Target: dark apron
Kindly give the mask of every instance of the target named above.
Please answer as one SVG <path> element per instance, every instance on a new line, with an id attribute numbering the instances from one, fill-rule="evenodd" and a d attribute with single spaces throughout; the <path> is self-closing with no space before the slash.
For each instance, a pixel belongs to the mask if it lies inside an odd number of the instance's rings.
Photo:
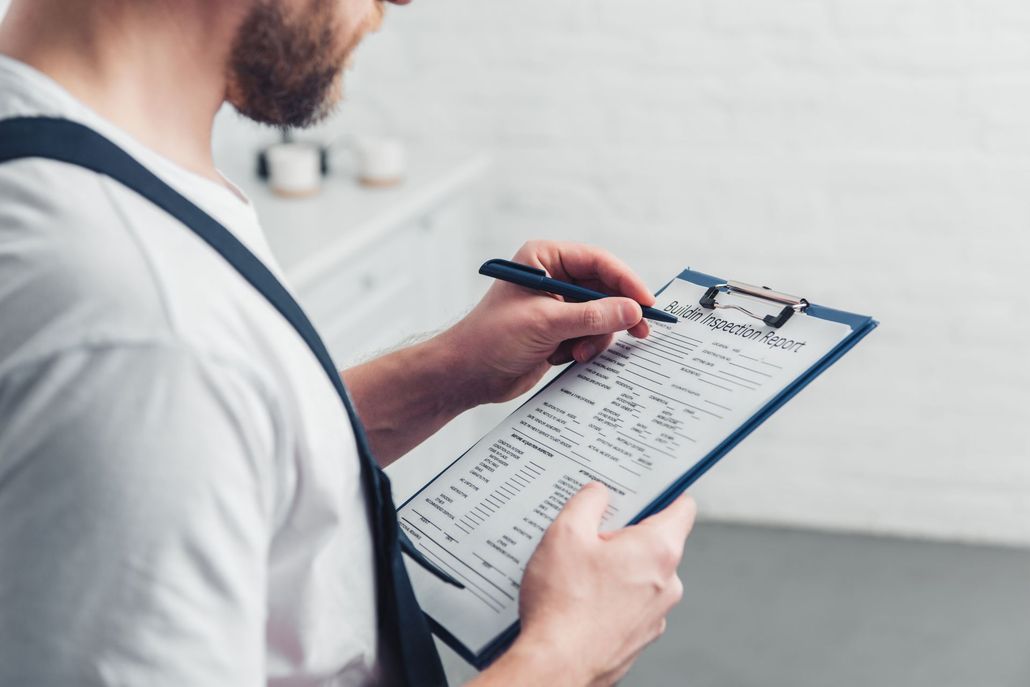
<path id="1" fill-rule="evenodd" d="M 379 659 L 388 684 L 446 686 L 445 675 L 425 618 L 417 602 L 402 560 L 401 547 L 410 552 L 414 549 L 399 530 L 388 477 L 381 471 L 371 452 L 365 433 L 345 388 L 325 346 L 303 310 L 267 267 L 224 227 L 160 179 L 115 144 L 86 126 L 64 119 L 31 117 L 0 120 L 0 163 L 25 158 L 46 158 L 78 166 L 107 176 L 139 194 L 181 222 L 217 252 L 277 310 L 302 337 L 326 373 L 350 419 L 356 440 L 373 537 L 376 578 Z M 346 623 L 348 618 L 338 618 L 337 622 Z"/>

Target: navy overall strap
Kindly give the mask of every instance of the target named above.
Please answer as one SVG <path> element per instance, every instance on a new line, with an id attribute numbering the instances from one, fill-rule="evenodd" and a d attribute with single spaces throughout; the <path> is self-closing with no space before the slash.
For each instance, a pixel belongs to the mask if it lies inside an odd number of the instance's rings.
<path id="1" fill-rule="evenodd" d="M 416 600 L 401 557 L 400 536 L 388 478 L 376 464 L 358 416 L 327 349 L 301 307 L 266 266 L 227 229 L 148 170 L 117 145 L 86 126 L 68 120 L 42 117 L 28 117 L 0 120 L 0 163 L 25 158 L 45 158 L 81 167 L 109 177 L 131 189 L 180 221 L 232 265 L 297 331 L 320 363 L 338 394 L 353 427 L 360 459 L 363 484 L 368 501 L 375 551 L 380 656 L 389 684 L 412 685 L 446 685 L 444 673 L 424 616 Z"/>

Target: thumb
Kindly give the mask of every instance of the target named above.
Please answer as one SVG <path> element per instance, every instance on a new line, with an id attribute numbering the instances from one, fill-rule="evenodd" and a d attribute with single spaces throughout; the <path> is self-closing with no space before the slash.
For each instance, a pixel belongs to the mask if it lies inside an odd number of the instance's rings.
<path id="1" fill-rule="evenodd" d="M 588 336 L 608 334 L 627 329 L 640 322 L 642 315 L 641 305 L 630 299 L 619 297 L 611 297 L 582 303 L 574 303 L 554 301 L 554 313 L 550 321 L 552 336 L 559 341 Z"/>
<path id="2" fill-rule="evenodd" d="M 569 499 L 557 517 L 555 522 L 561 521 L 566 525 L 581 533 L 596 536 L 600 526 L 601 520 L 608 506 L 609 496 L 607 487 L 599 482 L 591 482 L 586 485 Z"/>
<path id="3" fill-rule="evenodd" d="M 684 493 L 663 509 L 640 522 L 638 527 L 662 530 L 677 541 L 685 540 L 692 529 L 696 515 L 696 504 L 690 495 Z"/>

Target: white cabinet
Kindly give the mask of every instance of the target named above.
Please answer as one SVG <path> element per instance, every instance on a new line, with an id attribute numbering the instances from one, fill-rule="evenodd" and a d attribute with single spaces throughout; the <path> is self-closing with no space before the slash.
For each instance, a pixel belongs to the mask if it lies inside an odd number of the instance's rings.
<path id="1" fill-rule="evenodd" d="M 329 177 L 319 195 L 305 199 L 285 199 L 275 196 L 247 170 L 225 170 L 254 202 L 271 245 L 297 297 L 320 332 L 340 369 L 441 329 L 453 322 L 471 307 L 480 288 L 474 283 L 479 258 L 471 247 L 483 222 L 489 163 L 484 156 L 414 150 L 410 175 L 402 185 L 389 189 L 365 189 L 348 178 Z M 397 497 L 402 499 L 461 453 L 483 429 L 473 414 L 456 420 L 390 469 Z"/>

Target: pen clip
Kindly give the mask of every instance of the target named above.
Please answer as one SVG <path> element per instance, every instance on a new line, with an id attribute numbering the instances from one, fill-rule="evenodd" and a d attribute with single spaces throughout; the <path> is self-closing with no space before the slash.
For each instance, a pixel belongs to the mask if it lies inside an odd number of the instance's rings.
<path id="1" fill-rule="evenodd" d="M 479 270 L 480 274 L 493 277 L 503 274 L 505 270 L 512 270 L 538 277 L 544 277 L 548 276 L 545 270 L 536 268 L 504 259 L 491 259 L 482 264 Z"/>

